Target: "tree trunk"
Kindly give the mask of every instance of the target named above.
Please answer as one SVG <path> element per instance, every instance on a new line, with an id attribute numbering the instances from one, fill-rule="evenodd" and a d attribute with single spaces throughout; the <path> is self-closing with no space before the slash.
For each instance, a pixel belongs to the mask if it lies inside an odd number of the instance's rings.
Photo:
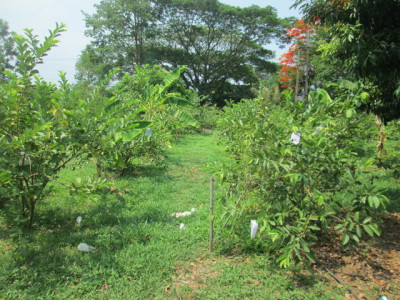
<path id="1" fill-rule="evenodd" d="M 33 223 L 35 208 L 35 201 L 32 199 L 30 199 L 30 204 L 29 219 L 29 223 L 28 228 L 31 228 Z"/>
<path id="2" fill-rule="evenodd" d="M 385 134 L 382 122 L 379 116 L 375 115 L 376 123 L 378 131 L 379 136 L 379 140 L 377 146 L 378 151 L 378 155 L 386 155 L 387 153 L 388 152 L 384 149 L 385 135 Z"/>
<path id="3" fill-rule="evenodd" d="M 95 160 L 97 171 L 96 177 L 99 178 L 101 178 L 102 174 L 102 170 L 101 157 L 99 156 L 100 157 L 96 157 L 96 162 Z"/>

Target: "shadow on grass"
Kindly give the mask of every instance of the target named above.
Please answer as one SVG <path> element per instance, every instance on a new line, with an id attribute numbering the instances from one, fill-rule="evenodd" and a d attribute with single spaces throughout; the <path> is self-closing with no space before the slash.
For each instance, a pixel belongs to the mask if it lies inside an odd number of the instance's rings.
<path id="1" fill-rule="evenodd" d="M 167 168 L 167 165 L 163 163 L 161 163 L 154 165 L 155 164 L 147 165 L 131 165 L 129 166 L 125 169 L 123 174 L 118 174 L 119 178 L 124 179 L 122 178 L 136 177 L 140 176 L 147 177 L 157 176 L 160 177 L 165 176 Z"/>
<path id="2" fill-rule="evenodd" d="M 125 269 L 124 264 L 115 259 L 118 253 L 131 246 L 144 247 L 151 243 L 152 233 L 148 225 L 152 223 L 167 224 L 175 221 L 160 208 L 149 205 L 142 206 L 137 212 L 127 212 L 126 201 L 121 197 L 112 198 L 105 194 L 99 201 L 82 215 L 83 221 L 79 226 L 74 220 L 70 220 L 59 208 L 49 209 L 41 213 L 36 226 L 40 226 L 40 230 L 26 232 L 24 236 L 28 238 L 15 253 L 17 258 L 8 267 L 7 273 L 20 275 L 6 276 L 5 284 L 12 286 L 15 291 L 32 294 L 41 297 L 66 285 L 78 285 L 83 278 L 90 278 L 92 291 L 85 291 L 86 286 L 80 287 L 73 292 L 76 297 L 93 291 L 96 286 L 100 290 L 105 278 L 113 276 L 112 272 Z M 78 243 L 85 243 L 97 248 L 93 253 L 84 253 L 77 250 Z M 34 285 L 28 285 L 27 282 L 34 282 Z M 135 205 L 131 208 L 135 211 Z"/>

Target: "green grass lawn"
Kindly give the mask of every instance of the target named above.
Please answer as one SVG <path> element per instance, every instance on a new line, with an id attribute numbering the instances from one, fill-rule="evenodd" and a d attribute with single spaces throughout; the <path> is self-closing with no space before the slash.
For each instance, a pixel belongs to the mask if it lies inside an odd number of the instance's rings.
<path id="1" fill-rule="evenodd" d="M 18 253 L 8 233 L 10 229 L 5 217 L 0 220 L 0 299 L 148 299 L 159 298 L 176 299 L 180 298 L 219 299 L 342 299 L 345 290 L 329 290 L 320 278 L 310 276 L 294 280 L 292 273 L 280 269 L 264 254 L 251 254 L 247 256 L 223 257 L 220 250 L 212 255 L 208 254 L 209 212 L 209 182 L 211 175 L 206 166 L 216 161 L 225 161 L 224 152 L 214 135 L 184 135 L 167 152 L 166 166 L 143 166 L 130 174 L 113 180 L 115 188 L 94 195 L 85 199 L 70 197 L 67 189 L 55 185 L 53 195 L 38 205 L 34 230 L 27 235 L 26 247 Z M 61 173 L 60 181 L 73 182 L 78 177 L 83 179 L 95 175 L 95 166 L 91 162 L 80 165 L 71 165 Z M 89 253 L 78 252 L 77 245 L 83 242 L 96 247 L 96 251 Z M 197 210 L 191 215 L 177 219 L 170 215 L 174 212 L 190 211 L 193 207 Z M 215 197 L 222 196 L 222 187 L 216 186 Z M 78 216 L 83 216 L 80 226 L 75 221 Z M 180 223 L 185 223 L 185 229 L 180 230 Z M 193 280 L 199 273 L 204 274 Z M 216 210 L 221 209 L 217 202 Z"/>

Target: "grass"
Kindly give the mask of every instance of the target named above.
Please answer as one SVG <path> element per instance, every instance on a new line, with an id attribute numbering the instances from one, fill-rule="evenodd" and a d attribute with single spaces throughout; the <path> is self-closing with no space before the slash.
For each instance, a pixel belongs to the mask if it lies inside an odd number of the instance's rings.
<path id="1" fill-rule="evenodd" d="M 87 199 L 71 198 L 65 188 L 54 184 L 52 196 L 39 204 L 33 231 L 27 232 L 24 247 L 18 250 L 9 234 L 10 228 L 5 217 L 0 220 L 0 299 L 116 299 L 183 298 L 218 299 L 222 298 L 283 299 L 341 299 L 345 291 L 327 289 L 323 280 L 318 277 L 293 276 L 291 272 L 277 269 L 276 265 L 264 254 L 255 251 L 245 256 L 219 256 L 223 251 L 224 243 L 218 245 L 219 251 L 212 255 L 207 253 L 209 222 L 208 211 L 210 171 L 203 167 L 216 161 L 225 161 L 224 154 L 215 137 L 208 134 L 184 135 L 167 153 L 166 167 L 149 165 L 137 169 L 135 173 L 114 179 L 114 188 L 96 194 Z M 73 182 L 78 177 L 83 178 L 95 175 L 95 165 L 89 162 L 85 164 L 70 166 L 61 173 L 60 181 Z M 78 252 L 77 247 L 81 241 L 95 247 L 96 251 L 89 253 Z M 178 219 L 171 217 L 171 213 L 186 211 L 192 208 L 197 209 L 192 215 Z M 216 186 L 215 197 L 222 196 L 223 188 Z M 79 226 L 75 221 L 78 216 L 82 216 L 82 222 Z M 185 230 L 179 230 L 180 222 L 185 224 Z M 250 245 L 250 249 L 257 249 L 256 245 Z M 217 204 L 216 211 L 221 209 Z"/>

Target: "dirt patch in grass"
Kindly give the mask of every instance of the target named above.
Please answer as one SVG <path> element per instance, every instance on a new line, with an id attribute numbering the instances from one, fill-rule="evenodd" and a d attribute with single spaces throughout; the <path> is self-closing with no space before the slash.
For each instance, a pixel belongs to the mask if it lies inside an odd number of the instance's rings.
<path id="1" fill-rule="evenodd" d="M 207 283 L 207 278 L 216 278 L 219 274 L 219 272 L 216 272 L 213 267 L 214 266 L 220 263 L 226 263 L 227 259 L 221 259 L 209 258 L 203 257 L 205 258 L 200 258 L 193 262 L 187 265 L 183 265 L 183 266 L 177 269 L 176 273 L 173 277 L 173 286 L 167 287 L 166 292 L 171 289 L 178 296 L 186 299 L 191 298 L 195 298 L 195 292 L 200 289 L 205 287 Z"/>
<path id="2" fill-rule="evenodd" d="M 220 274 L 220 272 L 215 270 L 218 269 L 218 265 L 233 265 L 231 264 L 241 265 L 250 262 L 250 258 L 246 260 L 241 257 L 218 257 L 207 254 L 193 262 L 184 264 L 178 268 L 173 278 L 173 285 L 166 288 L 165 291 L 169 299 L 193 299 L 198 298 L 195 292 L 206 288 L 207 284 L 209 284 L 209 279 L 217 278 Z"/>

